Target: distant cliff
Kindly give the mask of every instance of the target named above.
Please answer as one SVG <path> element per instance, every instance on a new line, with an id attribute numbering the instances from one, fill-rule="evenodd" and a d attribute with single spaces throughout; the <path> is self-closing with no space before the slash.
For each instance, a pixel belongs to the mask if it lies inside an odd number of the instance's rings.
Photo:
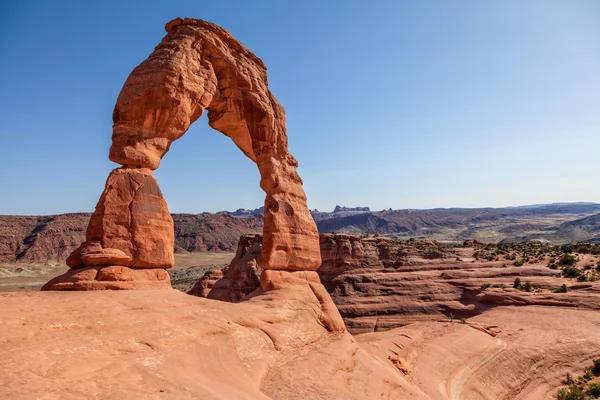
<path id="1" fill-rule="evenodd" d="M 405 239 L 410 238 L 432 239 L 439 241 L 461 242 L 467 239 L 475 239 L 485 242 L 541 241 L 559 244 L 578 241 L 591 241 L 600 242 L 600 204 L 588 203 L 563 203 L 557 204 L 500 208 L 462 208 L 419 210 L 401 210 L 370 212 L 368 207 L 336 207 L 333 213 L 313 210 L 312 214 L 321 233 L 334 233 L 383 235 Z M 16 261 L 29 262 L 63 261 L 84 240 L 86 227 L 90 217 L 88 212 L 47 216 L 0 216 L 0 262 Z M 236 251 L 239 236 L 248 233 L 261 233 L 263 225 L 262 208 L 251 210 L 242 209 L 232 212 L 192 214 L 172 214 L 175 224 L 175 251 Z"/>
<path id="2" fill-rule="evenodd" d="M 77 213 L 48 216 L 0 216 L 0 262 L 34 262 L 63 261 L 85 238 L 85 232 L 91 213 Z M 175 251 L 236 251 L 239 238 L 242 234 L 262 231 L 263 221 L 262 216 L 252 216 L 245 218 L 237 218 L 229 215 L 213 214 L 172 214 L 175 225 Z"/>

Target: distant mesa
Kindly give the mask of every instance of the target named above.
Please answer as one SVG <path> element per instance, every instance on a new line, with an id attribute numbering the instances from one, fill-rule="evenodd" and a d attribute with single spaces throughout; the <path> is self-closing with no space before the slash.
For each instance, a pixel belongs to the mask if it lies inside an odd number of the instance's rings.
<path id="1" fill-rule="evenodd" d="M 369 207 L 348 207 L 336 205 L 335 209 L 332 211 L 335 213 L 337 213 L 345 211 L 352 211 L 369 212 L 371 211 Z"/>
<path id="2" fill-rule="evenodd" d="M 264 215 L 264 206 L 254 209 L 245 209 L 241 208 L 236 210 L 237 211 L 230 212 L 232 211 L 221 211 L 217 212 L 217 214 L 226 215 L 237 217 L 242 217 L 255 216 Z"/>

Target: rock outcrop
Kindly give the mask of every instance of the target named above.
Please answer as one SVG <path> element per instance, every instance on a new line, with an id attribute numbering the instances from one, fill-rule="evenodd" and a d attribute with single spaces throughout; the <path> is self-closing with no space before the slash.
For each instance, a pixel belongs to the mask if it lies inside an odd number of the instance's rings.
<path id="1" fill-rule="evenodd" d="M 333 326 L 308 281 L 286 285 L 269 280 L 280 287 L 236 304 L 207 300 L 174 291 L 97 291 L 84 294 L 71 292 L 54 293 L 36 292 L 0 293 L 0 399 L 134 399 L 355 400 L 511 399 L 535 400 L 554 399 L 567 373 L 575 377 L 582 375 L 600 355 L 600 312 L 560 307 L 498 307 L 462 323 L 450 320 L 422 322 L 384 332 L 369 333 L 353 337 L 347 332 L 330 332 L 326 326 Z M 308 271 L 286 275 L 312 274 Z"/>
<path id="2" fill-rule="evenodd" d="M 67 264 L 72 268 L 119 266 L 134 269 L 163 269 L 173 266 L 174 224 L 153 173 L 173 141 L 181 137 L 194 122 L 208 109 L 209 125 L 229 137 L 258 167 L 261 177 L 260 186 L 265 192 L 263 240 L 259 264 L 266 270 L 299 271 L 315 271 L 321 263 L 317 229 L 307 206 L 302 181 L 296 171 L 298 163 L 288 151 L 285 111 L 268 88 L 266 69 L 263 62 L 221 27 L 203 20 L 178 18 L 166 24 L 167 35 L 148 58 L 132 71 L 118 97 L 113 114 L 113 133 L 109 159 L 122 165 L 108 176 L 106 186 L 88 226 L 85 242 L 68 257 Z M 60 289 L 64 287 L 49 282 L 44 289 Z M 57 281 L 72 279 L 78 274 L 66 274 Z"/>
<path id="3" fill-rule="evenodd" d="M 496 306 L 539 305 L 569 307 L 583 307 L 600 311 L 600 286 L 597 282 L 577 283 L 558 276 L 556 271 L 547 267 L 547 260 L 543 259 L 520 266 L 514 265 L 513 259 L 489 260 L 476 259 L 477 252 L 482 252 L 485 245 L 467 242 L 464 247 L 445 248 L 433 240 L 401 241 L 378 237 L 362 237 L 340 234 L 324 234 L 319 237 L 323 262 L 317 272 L 351 332 L 360 333 L 387 330 L 420 321 L 453 318 L 470 318 Z M 190 294 L 198 295 L 203 290 L 208 298 L 233 302 L 239 301 L 259 287 L 259 278 L 263 272 L 255 261 L 261 240 L 259 235 L 241 236 L 238 252 L 230 265 L 223 270 L 223 278 L 214 282 L 214 275 L 206 275 L 196 284 L 199 289 Z M 512 288 L 516 277 L 523 282 L 529 281 L 535 289 L 529 292 Z M 569 293 L 554 293 L 563 283 L 569 287 Z"/>
<path id="4" fill-rule="evenodd" d="M 249 234 L 240 236 L 237 252 L 235 256 L 229 265 L 222 271 L 208 271 L 194 286 L 188 293 L 194 295 L 222 301 L 236 302 L 260 287 L 260 277 L 262 270 L 258 265 L 257 261 L 260 256 L 262 247 L 262 235 L 253 235 Z"/>

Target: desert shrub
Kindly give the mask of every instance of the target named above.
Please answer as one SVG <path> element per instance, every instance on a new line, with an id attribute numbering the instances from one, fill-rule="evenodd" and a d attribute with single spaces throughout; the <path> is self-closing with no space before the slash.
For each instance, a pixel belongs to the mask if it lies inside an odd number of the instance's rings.
<path id="1" fill-rule="evenodd" d="M 557 400 L 588 400 L 589 398 L 583 390 L 583 389 L 577 386 L 573 385 L 567 389 L 560 389 L 557 394 Z"/>
<path id="2" fill-rule="evenodd" d="M 574 265 L 577 261 L 576 257 L 571 254 L 566 254 L 566 253 L 562 255 L 559 261 L 559 264 L 562 266 Z"/>
<path id="3" fill-rule="evenodd" d="M 531 292 L 533 291 L 533 287 L 530 281 L 526 281 L 524 285 L 523 286 L 522 290 L 526 291 L 527 292 Z"/>
<path id="4" fill-rule="evenodd" d="M 461 318 L 460 323 L 462 324 L 466 324 L 466 319 L 465 318 Z"/>
<path id="5" fill-rule="evenodd" d="M 562 245 L 560 249 L 563 253 L 569 253 L 573 252 L 573 246 L 569 244 L 565 245 Z"/>
<path id="6" fill-rule="evenodd" d="M 585 245 L 581 245 L 575 248 L 575 252 L 583 254 L 586 254 L 590 252 L 590 249 Z"/>
<path id="7" fill-rule="evenodd" d="M 517 289 L 521 289 L 522 287 L 521 281 L 520 278 L 517 277 L 514 282 L 513 284 L 513 288 Z"/>
<path id="8" fill-rule="evenodd" d="M 592 371 L 592 368 L 589 367 L 585 369 L 584 376 L 583 374 L 580 378 L 583 382 L 587 382 L 591 381 L 594 377 L 594 375 Z"/>
<path id="9" fill-rule="evenodd" d="M 518 260 L 514 262 L 513 265 L 519 267 L 523 265 L 523 261 Z"/>
<path id="10" fill-rule="evenodd" d="M 588 384 L 587 393 L 592 396 L 596 397 L 600 397 L 600 383 L 594 382 L 592 382 Z"/>
<path id="11" fill-rule="evenodd" d="M 575 383 L 575 382 L 572 376 L 568 371 L 565 376 L 565 379 L 561 382 L 566 385 L 571 385 Z"/>
<path id="12" fill-rule="evenodd" d="M 593 365 L 591 370 L 594 375 L 596 376 L 600 376 L 600 359 L 597 359 L 593 360 Z"/>
<path id="13" fill-rule="evenodd" d="M 567 277 L 577 277 L 582 274 L 581 273 L 576 267 L 569 266 L 562 269 L 562 276 Z"/>
<path id="14" fill-rule="evenodd" d="M 568 291 L 568 286 L 567 288 L 566 284 L 564 284 L 558 288 L 554 289 L 553 292 L 556 293 L 567 293 Z"/>
<path id="15" fill-rule="evenodd" d="M 486 289 L 491 287 L 491 284 L 489 283 L 485 283 L 481 285 L 481 289 Z"/>
<path id="16" fill-rule="evenodd" d="M 577 279 L 580 282 L 586 282 L 590 279 L 585 275 L 582 274 L 578 276 Z"/>
<path id="17" fill-rule="evenodd" d="M 553 263 L 549 263 L 548 266 L 548 268 L 556 270 L 557 268 L 558 270 L 558 268 L 557 264 Z"/>

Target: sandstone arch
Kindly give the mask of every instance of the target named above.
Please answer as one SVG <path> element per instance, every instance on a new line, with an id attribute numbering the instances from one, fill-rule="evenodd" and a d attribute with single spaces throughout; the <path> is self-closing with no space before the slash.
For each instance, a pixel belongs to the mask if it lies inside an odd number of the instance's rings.
<path id="1" fill-rule="evenodd" d="M 221 27 L 203 20 L 177 18 L 166 25 L 167 34 L 150 56 L 131 72 L 119 95 L 113 114 L 113 135 L 109 158 L 123 166 L 112 171 L 87 229 L 85 241 L 66 261 L 73 270 L 65 277 L 48 283 L 45 289 L 89 289 L 100 288 L 161 287 L 168 283 L 168 276 L 163 269 L 173 266 L 173 222 L 152 171 L 157 168 L 172 143 L 184 134 L 192 123 L 208 110 L 209 125 L 232 139 L 245 155 L 256 163 L 261 177 L 260 186 L 266 192 L 263 248 L 259 263 L 265 270 L 315 271 L 321 262 L 317 229 L 307 206 L 301 179 L 296 171 L 297 162 L 288 150 L 285 111 L 269 90 L 266 69 L 262 61 Z"/>

